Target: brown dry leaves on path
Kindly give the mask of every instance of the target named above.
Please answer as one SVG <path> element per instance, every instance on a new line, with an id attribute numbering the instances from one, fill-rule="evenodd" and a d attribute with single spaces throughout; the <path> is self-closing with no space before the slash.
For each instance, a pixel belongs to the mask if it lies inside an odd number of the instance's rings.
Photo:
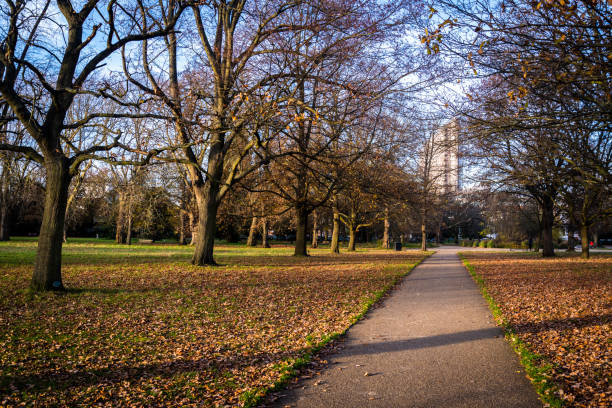
<path id="1" fill-rule="evenodd" d="M 527 343 L 530 349 L 552 363 L 552 379 L 560 388 L 560 396 L 569 406 L 582 407 L 612 407 L 612 256 L 594 255 L 590 260 L 583 260 L 576 256 L 563 255 L 554 259 L 546 259 L 530 254 L 465 252 L 465 258 L 484 279 L 488 292 L 498 304 L 505 318 L 520 338 Z"/>
<path id="2" fill-rule="evenodd" d="M 332 333 L 344 331 L 375 293 L 389 284 L 423 256 L 420 252 L 369 251 L 335 256 L 321 254 L 305 259 L 276 256 L 245 256 L 230 247 L 229 254 L 221 259 L 225 266 L 211 268 L 194 267 L 181 260 L 143 262 L 142 257 L 122 263 L 115 259 L 107 263 L 98 259 L 94 264 L 71 262 L 64 267 L 65 285 L 72 290 L 62 294 L 32 294 L 27 291 L 31 265 L 4 264 L 0 266 L 0 405 L 72 406 L 77 405 L 116 406 L 234 406 L 244 404 L 244 398 L 274 384 L 279 378 L 279 372 L 312 346 Z"/>

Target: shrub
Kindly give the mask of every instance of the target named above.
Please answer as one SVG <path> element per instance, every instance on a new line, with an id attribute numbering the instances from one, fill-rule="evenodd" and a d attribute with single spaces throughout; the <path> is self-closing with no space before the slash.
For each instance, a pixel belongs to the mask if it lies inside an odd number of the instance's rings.
<path id="1" fill-rule="evenodd" d="M 495 247 L 494 242 L 493 240 L 489 240 L 491 241 L 487 241 L 486 246 L 488 248 L 493 248 Z"/>

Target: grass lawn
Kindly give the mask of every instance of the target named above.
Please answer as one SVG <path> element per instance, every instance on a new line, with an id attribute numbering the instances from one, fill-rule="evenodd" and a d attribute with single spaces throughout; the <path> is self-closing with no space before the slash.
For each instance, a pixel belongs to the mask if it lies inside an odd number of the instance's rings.
<path id="1" fill-rule="evenodd" d="M 534 254 L 466 252 L 462 256 L 484 286 L 493 303 L 492 308 L 501 314 L 501 318 L 516 338 L 516 342 L 524 345 L 534 368 L 544 374 L 539 378 L 535 378 L 537 386 L 544 390 L 552 383 L 554 387 L 548 391 L 565 405 L 575 407 L 612 407 L 612 256 L 596 254 L 589 260 L 583 260 L 576 255 L 571 256 L 563 254 L 554 259 L 543 259 Z"/>
<path id="2" fill-rule="evenodd" d="M 193 249 L 174 245 L 147 245 L 119 246 L 109 241 L 71 240 L 64 247 L 63 281 L 68 290 L 64 293 L 33 294 L 28 288 L 37 242 L 31 239 L 15 239 L 7 243 L 0 243 L 0 405 L 72 406 L 77 405 L 122 406 L 221 406 L 251 405 L 267 390 L 288 377 L 293 367 L 307 361 L 311 351 L 345 330 L 377 299 L 426 255 L 418 251 L 399 252 L 368 249 L 349 254 L 330 255 L 327 250 L 312 250 L 310 258 L 292 258 L 292 247 L 264 249 L 232 245 L 218 246 L 215 255 L 220 267 L 194 267 L 188 263 Z"/>

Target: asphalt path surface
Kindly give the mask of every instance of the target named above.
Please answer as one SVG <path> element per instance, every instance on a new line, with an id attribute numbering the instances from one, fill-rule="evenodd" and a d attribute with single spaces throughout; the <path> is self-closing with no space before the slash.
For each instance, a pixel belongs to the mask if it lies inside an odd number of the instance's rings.
<path id="1" fill-rule="evenodd" d="M 476 407 L 543 407 L 518 361 L 518 357 L 504 339 L 501 329 L 496 326 L 489 310 L 477 287 L 456 255 L 458 251 L 469 249 L 458 247 L 440 247 L 436 253 L 416 268 L 381 305 L 368 313 L 367 317 L 351 328 L 338 351 L 328 357 L 329 365 L 313 378 L 302 380 L 276 395 L 276 399 L 270 406 L 285 407 Z"/>

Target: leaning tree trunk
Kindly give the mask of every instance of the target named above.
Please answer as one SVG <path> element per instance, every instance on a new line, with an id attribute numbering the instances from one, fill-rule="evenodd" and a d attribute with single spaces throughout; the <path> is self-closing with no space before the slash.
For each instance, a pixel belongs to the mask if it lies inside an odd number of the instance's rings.
<path id="1" fill-rule="evenodd" d="M 333 225 L 332 236 L 331 240 L 330 249 L 332 253 L 339 253 L 339 240 L 340 218 L 339 211 L 337 203 L 337 197 L 335 196 L 333 204 Z"/>
<path id="2" fill-rule="evenodd" d="M 296 239 L 295 243 L 294 256 L 308 256 L 306 245 L 307 239 L 306 241 L 307 226 L 308 216 L 308 212 L 304 205 L 297 205 L 296 208 Z"/>
<path id="3" fill-rule="evenodd" d="M 266 217 L 263 217 L 261 222 L 262 228 L 262 247 L 265 248 L 270 248 L 270 246 L 268 242 L 268 222 Z"/>
<path id="4" fill-rule="evenodd" d="M 389 228 L 390 230 L 389 210 L 387 206 L 386 206 L 384 210 L 384 227 L 382 247 L 385 249 L 389 249 L 390 247 Z"/>
<path id="5" fill-rule="evenodd" d="M 316 210 L 314 211 L 313 212 L 313 227 L 312 244 L 312 248 L 317 248 L 318 246 L 318 232 L 319 234 L 318 227 L 318 215 Z"/>
<path id="6" fill-rule="evenodd" d="M 543 200 L 542 207 L 541 241 L 543 250 L 542 253 L 543 257 L 554 257 L 553 236 L 554 212 L 553 213 L 554 204 L 552 200 L 546 195 Z"/>
<path id="7" fill-rule="evenodd" d="M 581 258 L 588 259 L 590 255 L 589 241 L 588 232 L 588 227 L 586 224 L 582 224 L 580 227 L 581 241 Z"/>
<path id="8" fill-rule="evenodd" d="M 38 247 L 31 287 L 35 290 L 64 290 L 61 274 L 61 256 L 63 240 L 65 213 L 68 197 L 68 193 L 71 177 L 69 173 L 69 161 L 63 157 L 45 157 L 46 181 L 45 200 L 43 216 L 38 243 Z"/>
<path id="9" fill-rule="evenodd" d="M 256 241 L 257 221 L 257 217 L 253 216 L 249 231 L 249 233 L 246 244 L 247 246 L 252 247 L 256 246 Z"/>

